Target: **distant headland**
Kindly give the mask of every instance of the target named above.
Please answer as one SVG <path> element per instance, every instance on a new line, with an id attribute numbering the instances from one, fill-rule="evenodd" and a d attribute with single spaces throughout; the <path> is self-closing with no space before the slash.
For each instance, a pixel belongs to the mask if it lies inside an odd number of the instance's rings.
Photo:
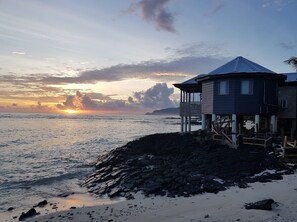
<path id="1" fill-rule="evenodd" d="M 179 107 L 175 107 L 171 108 L 167 108 L 158 110 L 154 110 L 153 112 L 148 112 L 144 114 L 147 115 L 179 115 Z"/>

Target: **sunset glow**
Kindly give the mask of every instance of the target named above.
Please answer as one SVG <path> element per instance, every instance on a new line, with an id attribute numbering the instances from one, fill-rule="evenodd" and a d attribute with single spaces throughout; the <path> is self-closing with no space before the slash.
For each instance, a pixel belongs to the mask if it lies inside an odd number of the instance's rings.
<path id="1" fill-rule="evenodd" d="M 77 110 L 68 109 L 63 111 L 66 113 L 69 114 L 77 114 L 80 112 Z"/>
<path id="2" fill-rule="evenodd" d="M 297 44 L 295 24 L 297 7 L 297 1 L 287 0 L 252 0 L 248 1 L 220 0 L 199 1 L 195 0 L 181 1 L 170 0 L 162 1 L 145 0 L 71 1 L 62 1 L 58 0 L 44 1 L 29 0 L 23 1 L 14 0 L 0 1 L 0 40 L 1 44 L 0 55 L 0 112 L 22 112 L 83 114 L 84 113 L 143 113 L 153 110 L 179 106 L 179 91 L 173 88 L 173 84 L 182 82 L 198 75 L 207 73 L 238 56 L 242 56 L 270 68 L 273 72 L 295 72 L 292 68 L 283 61 L 296 54 Z"/>

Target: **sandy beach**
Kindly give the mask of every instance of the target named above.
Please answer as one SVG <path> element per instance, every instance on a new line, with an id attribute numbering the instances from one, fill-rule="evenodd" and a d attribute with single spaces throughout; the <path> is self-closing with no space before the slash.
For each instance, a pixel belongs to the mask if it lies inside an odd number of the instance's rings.
<path id="1" fill-rule="evenodd" d="M 129 221 L 133 222 L 146 221 L 177 221 L 266 221 L 296 221 L 297 215 L 296 206 L 297 208 L 297 174 L 285 175 L 283 180 L 266 183 L 258 183 L 249 184 L 250 187 L 243 189 L 236 187 L 231 187 L 230 189 L 214 194 L 207 193 L 186 198 L 182 197 L 177 198 L 159 197 L 160 196 L 144 197 L 139 194 L 134 200 L 130 200 L 113 203 L 102 203 L 96 206 L 72 209 L 35 217 L 25 220 L 28 221 L 75 221 L 79 222 L 86 221 Z M 272 198 L 278 203 L 273 206 L 273 211 L 255 210 L 246 210 L 243 204 L 258 201 L 268 198 Z"/>

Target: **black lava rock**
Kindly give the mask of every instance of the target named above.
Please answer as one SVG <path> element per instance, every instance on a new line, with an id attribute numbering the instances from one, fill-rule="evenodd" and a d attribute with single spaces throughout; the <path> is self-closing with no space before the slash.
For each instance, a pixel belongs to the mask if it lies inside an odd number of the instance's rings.
<path id="1" fill-rule="evenodd" d="M 270 210 L 271 212 L 272 208 L 272 204 L 276 202 L 272 199 L 266 199 L 264 200 L 252 203 L 249 203 L 245 204 L 245 209 L 251 209 L 266 210 Z"/>
<path id="2" fill-rule="evenodd" d="M 19 220 L 21 221 L 29 217 L 31 217 L 38 214 L 34 208 L 31 208 L 30 210 L 25 213 L 24 212 L 20 215 Z"/>
<path id="3" fill-rule="evenodd" d="M 33 207 L 43 207 L 48 204 L 47 200 L 44 200 L 40 202 L 36 205 Z"/>
<path id="4" fill-rule="evenodd" d="M 91 192 L 101 196 L 106 194 L 110 197 L 124 197 L 133 198 L 132 193 L 141 192 L 146 196 L 153 195 L 166 195 L 170 197 L 181 196 L 188 196 L 205 192 L 216 193 L 224 190 L 231 186 L 237 185 L 243 188 L 247 188 L 247 183 L 260 182 L 268 182 L 282 179 L 282 175 L 294 172 L 295 168 L 279 162 L 277 149 L 271 148 L 261 148 L 253 146 L 242 146 L 237 149 L 232 149 L 227 146 L 212 140 L 205 134 L 202 140 L 198 134 L 190 134 L 168 133 L 166 134 L 157 134 L 146 136 L 131 142 L 104 155 L 99 156 L 96 165 L 96 170 L 83 184 Z M 269 173 L 260 174 L 269 168 Z"/>
<path id="5" fill-rule="evenodd" d="M 6 210 L 9 211 L 15 210 L 14 209 L 14 207 L 10 207 Z"/>

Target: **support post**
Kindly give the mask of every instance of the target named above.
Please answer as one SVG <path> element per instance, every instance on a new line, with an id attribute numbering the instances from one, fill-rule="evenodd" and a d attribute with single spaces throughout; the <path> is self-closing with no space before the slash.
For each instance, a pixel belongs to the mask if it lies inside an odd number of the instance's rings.
<path id="1" fill-rule="evenodd" d="M 232 141 L 235 146 L 237 143 L 237 123 L 236 114 L 232 114 Z"/>
<path id="2" fill-rule="evenodd" d="M 183 90 L 181 90 L 180 93 L 180 110 L 181 124 L 181 133 L 184 133 L 184 119 L 183 114 L 184 116 L 183 109 Z"/>
<path id="3" fill-rule="evenodd" d="M 214 125 L 213 127 L 213 122 L 216 121 L 216 114 L 212 114 L 211 119 L 211 129 L 213 129 Z"/>
<path id="4" fill-rule="evenodd" d="M 273 114 L 270 119 L 271 121 L 270 120 L 271 125 L 271 129 L 270 129 L 272 133 L 275 133 L 275 129 L 276 123 L 275 124 L 276 118 L 275 114 L 274 116 Z"/>
<path id="5" fill-rule="evenodd" d="M 189 131 L 191 134 L 191 116 L 189 116 Z"/>
<path id="6" fill-rule="evenodd" d="M 277 134 L 278 131 L 278 118 L 279 117 L 275 116 L 275 129 L 274 129 Z"/>
<path id="7" fill-rule="evenodd" d="M 255 133 L 258 133 L 260 120 L 260 116 L 259 115 L 255 115 L 255 129 L 254 127 Z"/>
<path id="8" fill-rule="evenodd" d="M 189 111 L 188 116 L 189 114 L 188 119 L 188 132 L 191 132 L 191 114 L 192 116 L 191 111 L 191 94 L 189 91 L 188 96 L 188 102 L 189 108 L 188 113 Z"/>
<path id="9" fill-rule="evenodd" d="M 202 120 L 202 130 L 205 130 L 206 128 L 206 116 L 207 115 L 203 114 L 201 115 L 202 119 L 201 122 Z"/>
<path id="10" fill-rule="evenodd" d="M 185 117 L 181 116 L 181 133 L 184 133 L 184 118 Z"/>
<path id="11" fill-rule="evenodd" d="M 183 92 L 184 91 L 180 90 L 180 103 L 184 102 L 183 101 Z"/>

